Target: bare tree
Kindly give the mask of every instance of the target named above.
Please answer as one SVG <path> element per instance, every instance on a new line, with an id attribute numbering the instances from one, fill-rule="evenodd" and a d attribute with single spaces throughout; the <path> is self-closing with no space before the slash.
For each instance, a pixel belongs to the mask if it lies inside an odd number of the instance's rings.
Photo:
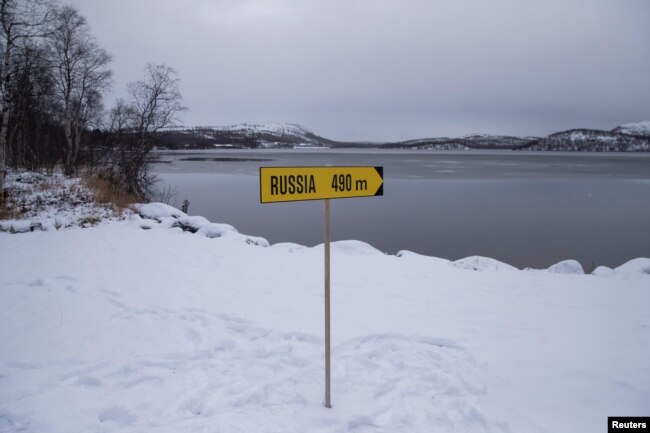
<path id="1" fill-rule="evenodd" d="M 11 92 L 13 81 L 12 73 L 13 67 L 13 61 L 19 46 L 20 41 L 43 35 L 43 24 L 48 20 L 48 14 L 44 10 L 42 0 L 0 0 L 0 38 L 4 44 L 2 52 L 3 60 L 0 82 L 0 91 L 2 95 L 2 118 L 0 124 L 0 202 L 4 195 L 4 181 L 6 174 L 6 162 L 7 134 L 9 123 L 9 119 L 13 103 Z"/>
<path id="2" fill-rule="evenodd" d="M 142 146 L 153 146 L 155 134 L 162 128 L 172 125 L 177 119 L 179 113 L 186 109 L 182 104 L 182 98 L 179 88 L 179 82 L 178 73 L 172 68 L 163 64 L 147 64 L 144 79 L 128 85 L 131 102 L 136 118 L 136 131 L 138 135 L 138 139 Z"/>
<path id="3" fill-rule="evenodd" d="M 6 159 L 9 166 L 27 167 L 31 169 L 46 166 L 51 167 L 62 158 L 59 150 L 63 148 L 60 137 L 59 127 L 54 120 L 54 115 L 53 81 L 46 48 L 36 40 L 26 40 L 21 48 L 21 55 L 16 57 L 12 74 L 12 85 L 10 89 L 12 97 L 12 107 L 7 138 L 7 152 Z"/>
<path id="4" fill-rule="evenodd" d="M 52 29 L 48 37 L 51 45 L 56 91 L 66 142 L 64 169 L 66 175 L 72 175 L 76 166 L 82 134 L 89 123 L 102 109 L 102 92 L 106 90 L 110 83 L 111 71 L 107 68 L 112 58 L 106 51 L 99 47 L 90 33 L 90 29 L 84 17 L 73 6 L 64 6 L 55 9 Z"/>
<path id="5" fill-rule="evenodd" d="M 149 154 L 154 147 L 162 129 L 176 122 L 178 114 L 186 109 L 182 104 L 182 98 L 179 88 L 179 80 L 177 72 L 172 68 L 163 64 L 148 64 L 145 69 L 145 79 L 128 84 L 128 90 L 130 96 L 128 102 L 120 100 L 110 114 L 116 149 L 114 162 L 120 178 L 120 182 L 129 193 L 134 193 L 140 196 L 144 196 L 154 180 L 151 178 L 148 162 Z"/>

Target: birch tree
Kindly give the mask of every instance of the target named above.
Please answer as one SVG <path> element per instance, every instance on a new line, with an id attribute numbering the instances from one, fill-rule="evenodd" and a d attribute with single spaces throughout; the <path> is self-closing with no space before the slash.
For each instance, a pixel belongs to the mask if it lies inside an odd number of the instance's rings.
<path id="1" fill-rule="evenodd" d="M 177 72 L 172 68 L 163 64 L 148 64 L 145 69 L 145 75 L 144 79 L 128 84 L 129 99 L 126 101 L 120 100 L 112 112 L 112 123 L 120 127 L 112 131 L 116 139 L 116 159 L 115 164 L 120 176 L 121 182 L 128 192 L 143 196 L 153 181 L 149 173 L 148 156 L 155 145 L 162 129 L 175 123 L 178 119 L 178 115 L 186 109 L 182 104 L 182 98 L 179 88 L 180 81 Z"/>
<path id="2" fill-rule="evenodd" d="M 0 40 L 2 44 L 2 72 L 0 78 L 0 91 L 2 95 L 2 108 L 0 126 L 0 203 L 4 197 L 4 180 L 6 175 L 7 135 L 9 123 L 13 102 L 11 91 L 13 80 L 12 72 L 14 59 L 18 52 L 22 40 L 42 36 L 44 29 L 44 25 L 48 19 L 48 14 L 45 10 L 43 2 L 38 0 L 0 0 Z"/>
<path id="3" fill-rule="evenodd" d="M 53 82 L 46 47 L 36 41 L 27 41 L 21 48 L 21 55 L 16 57 L 14 68 L 11 73 L 13 82 L 11 87 L 12 101 L 12 106 L 9 129 L 7 135 L 7 149 L 6 160 L 8 166 L 22 167 L 33 169 L 46 166 L 51 169 L 60 159 L 61 140 L 55 132 L 58 127 L 53 117 L 55 102 L 53 95 Z"/>
<path id="4" fill-rule="evenodd" d="M 111 71 L 107 68 L 112 58 L 106 51 L 100 48 L 90 33 L 90 29 L 85 18 L 72 6 L 64 6 L 54 10 L 53 25 L 48 37 L 51 45 L 56 94 L 58 99 L 60 119 L 63 126 L 66 145 L 64 163 L 64 174 L 71 175 L 75 171 L 82 135 L 89 122 L 101 109 L 102 94 L 110 84 Z"/>

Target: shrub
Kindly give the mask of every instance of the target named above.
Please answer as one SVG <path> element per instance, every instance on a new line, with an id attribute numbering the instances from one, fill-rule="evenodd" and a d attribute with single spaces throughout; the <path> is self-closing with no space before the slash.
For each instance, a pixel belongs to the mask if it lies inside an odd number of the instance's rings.
<path id="1" fill-rule="evenodd" d="M 101 222 L 101 217 L 93 215 L 89 216 L 86 216 L 80 219 L 78 224 L 82 227 L 93 226 Z"/>
<path id="2" fill-rule="evenodd" d="M 82 176 L 83 181 L 88 188 L 93 192 L 94 202 L 101 204 L 111 204 L 116 213 L 120 213 L 130 205 L 139 201 L 137 197 L 133 194 L 128 193 L 109 176 L 102 172 L 94 172 L 86 171 Z"/>

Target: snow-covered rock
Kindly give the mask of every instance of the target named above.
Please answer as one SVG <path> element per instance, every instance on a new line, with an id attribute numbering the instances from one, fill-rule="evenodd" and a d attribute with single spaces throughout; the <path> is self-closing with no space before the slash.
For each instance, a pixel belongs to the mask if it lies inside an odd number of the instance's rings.
<path id="1" fill-rule="evenodd" d="M 338 252 L 347 254 L 360 255 L 383 255 L 383 253 L 368 243 L 356 240 L 345 240 L 339 241 L 331 242 L 330 246 L 331 252 Z M 322 244 L 318 246 L 322 247 Z"/>
<path id="2" fill-rule="evenodd" d="M 178 223 L 178 219 L 171 216 L 167 217 L 166 217 L 158 219 L 161 228 L 165 228 L 170 229 L 177 228 L 182 231 L 179 226 Z"/>
<path id="3" fill-rule="evenodd" d="M 283 242 L 281 243 L 277 243 L 272 245 L 271 248 L 284 251 L 289 252 L 289 253 L 307 248 L 306 246 L 295 243 L 287 242 Z"/>
<path id="4" fill-rule="evenodd" d="M 637 258 L 631 260 L 620 266 L 615 269 L 616 275 L 624 276 L 628 276 L 632 274 L 645 274 L 650 275 L 650 258 Z"/>
<path id="5" fill-rule="evenodd" d="M 455 266 L 464 269 L 482 271 L 514 271 L 518 269 L 515 267 L 495 259 L 481 256 L 472 256 L 451 262 Z"/>
<path id="6" fill-rule="evenodd" d="M 155 202 L 144 204 L 137 204 L 133 206 L 141 217 L 149 219 L 155 219 L 159 221 L 165 218 L 171 217 L 176 218 L 187 216 L 185 213 L 179 210 L 172 206 L 163 203 Z"/>
<path id="7" fill-rule="evenodd" d="M 235 235 L 242 236 L 243 236 L 245 244 L 253 245 L 261 247 L 266 248 L 270 247 L 270 243 L 266 239 L 262 237 L 242 235 L 238 233 L 233 233 L 229 232 L 228 235 L 231 236 Z"/>
<path id="8" fill-rule="evenodd" d="M 574 260 L 565 260 L 557 263 L 551 266 L 547 269 L 549 272 L 561 274 L 584 274 L 584 269 L 578 261 Z"/>
<path id="9" fill-rule="evenodd" d="M 28 220 L 6 220 L 4 221 L 0 221 L 0 231 L 12 233 L 24 233 L 32 231 L 32 221 Z"/>
<path id="10" fill-rule="evenodd" d="M 156 220 L 150 219 L 141 219 L 138 223 L 139 227 L 146 230 L 152 229 L 159 224 Z"/>
<path id="11" fill-rule="evenodd" d="M 396 257 L 410 261 L 416 261 L 427 262 L 433 264 L 448 264 L 451 262 L 448 260 L 436 257 L 423 255 L 407 250 L 401 250 L 396 253 Z"/>
<path id="12" fill-rule="evenodd" d="M 241 234 L 231 225 L 220 223 L 213 223 L 202 216 L 190 216 L 171 206 L 161 203 L 150 203 L 148 204 L 133 206 L 138 212 L 138 216 L 130 220 L 136 223 L 136 225 L 142 229 L 148 230 L 156 228 L 172 231 L 190 233 L 209 238 L 219 238 L 237 244 L 242 244 L 253 245 L 263 247 L 270 247 L 269 243 L 265 238 Z"/>
<path id="13" fill-rule="evenodd" d="M 210 238 L 217 238 L 222 236 L 227 233 L 238 233 L 236 229 L 232 226 L 227 224 L 213 223 L 208 223 L 201 226 L 196 233 L 199 235 L 204 236 Z"/>
<path id="14" fill-rule="evenodd" d="M 599 266 L 593 270 L 592 275 L 607 277 L 610 277 L 615 275 L 615 271 L 613 269 L 606 266 Z"/>
<path id="15" fill-rule="evenodd" d="M 177 219 L 177 226 L 181 227 L 184 230 L 194 233 L 201 229 L 204 226 L 210 224 L 210 221 L 204 217 L 200 216 L 182 216 Z"/>

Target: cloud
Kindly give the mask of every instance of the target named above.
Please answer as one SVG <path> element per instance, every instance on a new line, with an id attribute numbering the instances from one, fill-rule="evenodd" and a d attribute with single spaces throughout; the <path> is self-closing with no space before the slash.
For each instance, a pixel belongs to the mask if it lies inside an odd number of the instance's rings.
<path id="1" fill-rule="evenodd" d="M 100 39 L 114 56 L 116 87 L 138 78 L 145 62 L 165 62 L 178 69 L 188 111 L 186 123 L 300 122 L 322 134 L 345 139 L 373 139 L 411 137 L 415 134 L 455 134 L 481 131 L 541 135 L 569 126 L 612 127 L 621 122 L 650 119 L 650 60 L 647 43 L 650 38 L 650 3 L 644 0 L 619 2 L 570 0 L 538 2 L 515 0 L 469 1 L 432 0 L 192 0 L 188 2 L 139 0 L 106 2 L 102 0 L 76 1 Z"/>
<path id="2" fill-rule="evenodd" d="M 275 20 L 289 18 L 294 10 L 292 2 L 278 0 L 274 1 L 254 0 L 220 0 L 216 1 L 208 0 L 194 0 L 192 7 L 193 13 L 196 13 L 200 21 L 210 24 L 232 26 L 253 25 L 266 23 L 270 20 Z"/>

